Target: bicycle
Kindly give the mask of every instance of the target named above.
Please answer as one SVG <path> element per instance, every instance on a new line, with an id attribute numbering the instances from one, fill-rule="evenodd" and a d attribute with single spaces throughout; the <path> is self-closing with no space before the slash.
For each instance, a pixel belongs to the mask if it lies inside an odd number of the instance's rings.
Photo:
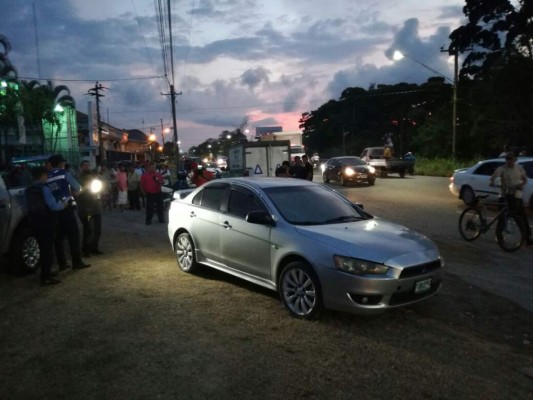
<path id="1" fill-rule="evenodd" d="M 490 229 L 493 224 L 497 223 L 496 228 L 496 236 L 497 242 L 502 249 L 508 252 L 512 252 L 518 250 L 523 244 L 525 240 L 524 228 L 522 219 L 510 208 L 506 197 L 502 203 L 487 203 L 492 205 L 497 205 L 501 208 L 490 222 L 486 210 L 487 204 L 485 200 L 488 195 L 477 195 L 474 204 L 466 208 L 461 214 L 459 221 L 459 231 L 462 237 L 467 241 L 473 241 Z"/>

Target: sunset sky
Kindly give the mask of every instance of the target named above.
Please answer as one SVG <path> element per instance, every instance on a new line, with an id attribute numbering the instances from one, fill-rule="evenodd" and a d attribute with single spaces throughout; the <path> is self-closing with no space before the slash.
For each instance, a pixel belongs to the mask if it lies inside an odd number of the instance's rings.
<path id="1" fill-rule="evenodd" d="M 282 125 L 285 131 L 296 130 L 302 113 L 312 111 L 330 99 L 337 99 L 345 88 L 356 86 L 366 88 L 373 83 L 423 82 L 435 75 L 420 62 L 452 78 L 452 58 L 439 50 L 449 44 L 448 34 L 463 22 L 463 0 L 285 0 L 188 0 L 171 2 L 174 55 L 174 82 L 178 95 L 177 112 L 178 135 L 184 149 L 239 126 L 245 117 L 249 119 L 248 128 L 252 134 L 256 126 Z M 55 85 L 68 85 L 80 111 L 87 112 L 87 91 L 98 81 L 108 88 L 102 100 L 102 119 L 119 128 L 161 131 L 161 119 L 166 127 L 171 125 L 171 105 L 168 97 L 170 76 L 165 80 L 155 8 L 157 0 L 0 0 L 0 33 L 8 38 L 13 46 L 8 56 L 21 79 L 52 79 Z M 399 61 L 392 60 L 392 54 L 397 48 L 409 56 Z"/>

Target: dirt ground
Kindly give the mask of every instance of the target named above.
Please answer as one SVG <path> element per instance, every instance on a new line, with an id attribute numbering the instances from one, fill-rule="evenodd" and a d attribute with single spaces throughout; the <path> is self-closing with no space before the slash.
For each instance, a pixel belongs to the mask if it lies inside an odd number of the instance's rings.
<path id="1" fill-rule="evenodd" d="M 437 297 L 418 305 L 368 317 L 327 311 L 318 321 L 300 321 L 289 316 L 275 293 L 209 269 L 192 276 L 178 271 L 167 237 L 165 224 L 145 226 L 142 212 L 105 211 L 104 220 L 103 256 L 86 259 L 93 267 L 79 271 L 67 271 L 61 274 L 62 284 L 40 288 L 38 275 L 20 277 L 0 273 L 0 399 L 301 399 L 533 399 L 533 315 L 510 302 L 473 287 L 451 274 L 446 274 L 443 289 Z"/>

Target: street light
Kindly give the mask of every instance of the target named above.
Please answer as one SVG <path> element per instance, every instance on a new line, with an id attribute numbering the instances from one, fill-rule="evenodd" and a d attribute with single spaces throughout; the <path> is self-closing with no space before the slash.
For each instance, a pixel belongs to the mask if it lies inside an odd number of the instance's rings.
<path id="1" fill-rule="evenodd" d="M 438 71 L 415 59 L 397 50 L 393 54 L 393 60 L 398 61 L 404 58 L 408 58 L 418 64 L 422 66 L 436 74 L 440 76 L 452 84 L 453 88 L 452 109 L 452 159 L 455 159 L 456 149 L 456 141 L 457 119 L 457 98 L 458 76 L 458 51 L 451 52 L 454 56 L 454 76 L 453 80 Z M 441 51 L 445 51 L 442 48 Z"/>
<path id="2" fill-rule="evenodd" d="M 156 140 L 156 137 L 154 133 L 151 133 L 148 138 L 149 142 L 150 156 L 152 162 L 154 158 L 153 147 Z"/>

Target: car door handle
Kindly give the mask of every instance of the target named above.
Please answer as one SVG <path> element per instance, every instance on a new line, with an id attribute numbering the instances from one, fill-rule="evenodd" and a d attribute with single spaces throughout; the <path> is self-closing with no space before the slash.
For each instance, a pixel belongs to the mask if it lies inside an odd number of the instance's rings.
<path id="1" fill-rule="evenodd" d="M 196 216 L 195 212 L 190 212 L 190 216 L 191 218 L 196 217 Z"/>
<path id="2" fill-rule="evenodd" d="M 224 222 L 219 225 L 221 225 L 225 228 L 229 229 L 233 227 L 229 224 L 229 222 L 228 221 L 224 221 Z"/>

